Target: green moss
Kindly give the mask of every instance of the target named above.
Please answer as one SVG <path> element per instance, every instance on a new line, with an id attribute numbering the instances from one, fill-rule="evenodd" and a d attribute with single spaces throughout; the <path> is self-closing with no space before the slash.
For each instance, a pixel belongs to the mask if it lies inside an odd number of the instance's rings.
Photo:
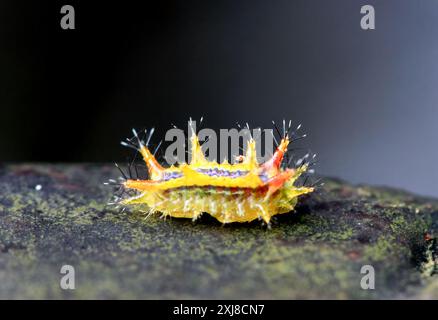
<path id="1" fill-rule="evenodd" d="M 393 238 L 394 237 L 389 237 L 381 236 L 374 245 L 367 246 L 364 250 L 364 254 L 365 258 L 371 261 L 375 262 L 379 262 L 384 261 L 392 254 L 394 249 L 397 245 Z"/>
<path id="2" fill-rule="evenodd" d="M 298 204 L 295 212 L 276 216 L 270 230 L 258 223 L 223 225 L 207 215 L 195 222 L 182 219 L 161 219 L 155 215 L 146 220 L 144 214 L 135 211 L 122 213 L 106 205 L 113 191 L 102 186 L 101 182 L 117 174 L 108 166 L 29 166 L 25 167 L 3 167 L 0 176 L 0 271 L 0 298 L 47 298 L 52 299 L 91 298 L 277 298 L 281 299 L 304 298 L 360 298 L 435 297 L 436 289 L 430 275 L 436 266 L 435 248 L 423 239 L 425 231 L 435 236 L 432 215 L 438 211 L 438 202 L 390 189 L 365 186 L 356 187 L 337 180 L 326 179 L 323 195 L 316 194 L 303 198 Z M 77 275 L 77 289 L 73 291 L 60 290 L 60 267 L 64 264 L 73 264 Z M 376 268 L 376 291 L 360 290 L 360 267 L 365 264 L 373 264 Z M 37 192 L 34 188 L 35 184 L 43 184 L 43 189 Z"/>

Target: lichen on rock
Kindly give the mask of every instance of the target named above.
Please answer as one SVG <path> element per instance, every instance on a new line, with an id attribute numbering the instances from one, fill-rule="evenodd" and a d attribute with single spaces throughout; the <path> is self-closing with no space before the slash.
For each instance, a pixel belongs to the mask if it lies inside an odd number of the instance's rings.
<path id="1" fill-rule="evenodd" d="M 315 298 L 319 299 L 376 298 L 438 298 L 437 255 L 438 200 L 425 198 L 394 189 L 361 185 L 355 186 L 336 179 L 325 179 L 325 186 L 319 193 L 303 198 L 294 212 L 278 216 L 272 223 L 271 229 L 262 226 L 260 222 L 223 225 L 205 215 L 195 222 L 187 219 L 162 219 L 154 215 L 146 220 L 139 212 L 120 212 L 107 204 L 113 191 L 101 183 L 115 174 L 114 167 L 105 165 L 4 165 L 0 169 L 0 298 L 62 299 L 141 298 L 219 298 L 240 299 L 261 298 L 274 299 Z M 76 290 L 62 290 L 59 284 L 61 276 L 60 269 L 66 263 L 75 267 L 76 279 Z M 375 270 L 375 290 L 365 290 L 360 287 L 362 265 L 372 265 Z"/>

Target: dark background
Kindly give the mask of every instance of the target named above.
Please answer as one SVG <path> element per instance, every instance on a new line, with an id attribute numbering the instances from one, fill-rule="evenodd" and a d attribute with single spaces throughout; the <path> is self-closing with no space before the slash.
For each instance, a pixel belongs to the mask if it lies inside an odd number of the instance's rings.
<path id="1" fill-rule="evenodd" d="M 214 129 L 234 127 L 236 120 L 269 129 L 271 120 L 292 119 L 295 124 L 302 123 L 309 136 L 305 144 L 319 155 L 318 171 L 323 174 L 341 177 L 350 181 L 397 186 L 423 194 L 438 196 L 438 127 L 438 0 L 334 1 L 138 1 L 67 1 L 19 1 L 0 1 L 0 161 L 89 162 L 121 161 L 128 153 L 118 142 L 130 134 L 130 128 L 155 127 L 160 131 L 154 137 L 159 140 L 172 123 L 184 127 L 188 118 L 204 116 L 206 126 Z M 360 27 L 360 7 L 366 4 L 372 4 L 376 11 L 376 31 L 363 31 Z M 73 5 L 76 12 L 76 30 L 61 30 L 59 23 L 61 18 L 60 7 L 65 4 Z"/>

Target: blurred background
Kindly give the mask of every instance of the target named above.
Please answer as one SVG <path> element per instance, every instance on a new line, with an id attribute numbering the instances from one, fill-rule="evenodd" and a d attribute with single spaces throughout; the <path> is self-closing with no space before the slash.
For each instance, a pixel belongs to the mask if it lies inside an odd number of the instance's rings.
<path id="1" fill-rule="evenodd" d="M 110 162 L 123 160 L 129 153 L 118 142 L 129 135 L 131 128 L 157 127 L 155 139 L 159 140 L 172 123 L 184 128 L 189 117 L 204 118 L 204 126 L 215 129 L 234 127 L 237 121 L 264 128 L 271 128 L 271 120 L 291 119 L 297 125 L 301 122 L 309 137 L 302 144 L 318 154 L 319 163 L 316 169 L 321 174 L 339 177 L 355 183 L 367 183 L 400 187 L 420 194 L 438 196 L 438 62 L 438 0 L 335 1 L 249 0 L 219 1 L 67 1 L 18 1 L 0 1 L 0 162 Z M 377 29 L 365 31 L 360 28 L 361 5 L 374 5 Z M 76 30 L 62 30 L 60 8 L 65 4 L 73 5 L 76 15 Z"/>

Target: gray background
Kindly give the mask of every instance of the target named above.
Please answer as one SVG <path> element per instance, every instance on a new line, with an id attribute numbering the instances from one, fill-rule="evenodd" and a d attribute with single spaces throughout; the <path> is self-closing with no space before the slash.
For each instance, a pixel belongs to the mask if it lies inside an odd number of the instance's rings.
<path id="1" fill-rule="evenodd" d="M 344 178 L 352 182 L 395 186 L 426 195 L 438 196 L 438 150 L 437 146 L 438 128 L 438 0 L 414 1 L 378 1 L 171 1 L 164 4 L 147 4 L 97 2 L 93 4 L 75 1 L 77 31 L 62 31 L 59 26 L 61 4 L 34 7 L 31 11 L 26 4 L 2 8 L 1 77 L 0 161 L 111 161 L 124 159 L 127 151 L 120 148 L 118 142 L 130 133 L 130 127 L 158 127 L 157 139 L 173 123 L 183 126 L 187 118 L 205 116 L 205 126 L 216 129 L 233 127 L 237 120 L 269 129 L 271 120 L 292 119 L 295 124 L 301 123 L 309 136 L 303 145 L 318 153 L 320 160 L 316 170 L 322 174 Z M 366 4 L 374 5 L 376 12 L 376 31 L 363 31 L 360 27 L 360 7 Z"/>

